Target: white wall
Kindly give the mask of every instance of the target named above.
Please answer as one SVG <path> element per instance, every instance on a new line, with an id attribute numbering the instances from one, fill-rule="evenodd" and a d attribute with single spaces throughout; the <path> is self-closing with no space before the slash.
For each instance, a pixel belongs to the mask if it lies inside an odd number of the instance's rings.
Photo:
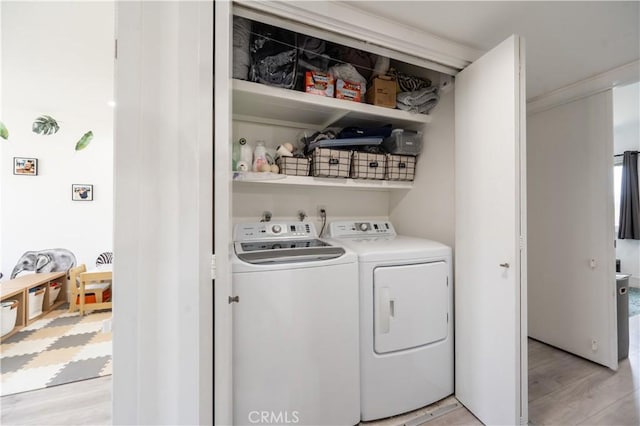
<path id="1" fill-rule="evenodd" d="M 615 88 L 613 92 L 614 127 L 614 154 L 621 154 L 625 151 L 630 150 L 640 150 L 640 83 L 636 83 L 631 85 Z M 616 239 L 616 258 L 621 260 L 621 272 L 627 274 L 631 274 L 629 283 L 633 286 L 640 287 L 640 240 L 623 239 L 625 240 Z"/>
<path id="2" fill-rule="evenodd" d="M 454 123 L 454 91 L 442 95 L 438 105 L 431 114 L 432 122 L 424 127 L 424 138 L 423 151 L 419 158 L 417 165 L 415 185 L 417 189 L 409 191 L 394 191 L 390 196 L 391 219 L 399 233 L 409 235 L 436 240 L 453 247 L 455 236 L 455 206 L 454 199 L 455 183 L 454 152 L 455 146 Z"/>
<path id="3" fill-rule="evenodd" d="M 107 104 L 113 100 L 114 6 L 112 2 L 1 2 L 2 63 L 1 86 L 1 120 L 9 127 L 10 141 L 0 140 L 0 179 L 2 183 L 0 225 L 1 236 L 0 249 L 1 270 L 7 280 L 18 259 L 25 251 L 60 247 L 69 249 L 76 255 L 78 262 L 93 265 L 99 253 L 112 250 L 113 192 L 113 108 Z M 40 114 L 51 115 L 59 121 L 60 130 L 56 135 L 42 136 L 31 132 L 31 123 Z M 13 176 L 13 157 L 34 157 L 38 159 L 38 176 Z M 71 184 L 94 184 L 94 202 L 71 202 Z M 86 149 L 78 152 L 74 150 L 77 140 L 88 130 L 93 130 L 94 139 Z"/>
<path id="4" fill-rule="evenodd" d="M 531 115 L 527 117 L 528 215 L 528 278 L 529 336 L 611 367 L 617 366 L 615 292 L 615 281 L 613 213 L 613 171 L 612 167 L 613 143 L 612 96 L 610 90 Z M 592 351 L 592 339 L 597 340 L 598 350 Z"/>

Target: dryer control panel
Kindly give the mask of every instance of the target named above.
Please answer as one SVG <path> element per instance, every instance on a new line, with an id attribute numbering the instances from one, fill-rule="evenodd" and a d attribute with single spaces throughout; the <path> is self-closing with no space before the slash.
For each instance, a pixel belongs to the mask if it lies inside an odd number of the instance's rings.
<path id="1" fill-rule="evenodd" d="M 395 236 L 397 235 L 393 226 L 389 221 L 372 221 L 362 220 L 360 221 L 347 221 L 331 222 L 329 231 L 331 237 L 335 238 L 344 237 L 380 236 Z"/>

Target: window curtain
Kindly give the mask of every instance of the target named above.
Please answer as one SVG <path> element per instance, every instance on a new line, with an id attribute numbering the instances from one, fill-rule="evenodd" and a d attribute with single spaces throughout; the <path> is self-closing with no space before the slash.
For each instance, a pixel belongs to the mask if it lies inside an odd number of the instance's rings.
<path id="1" fill-rule="evenodd" d="M 618 239 L 640 239 L 640 212 L 638 172 L 638 151 L 624 151 L 621 188 L 620 211 Z"/>

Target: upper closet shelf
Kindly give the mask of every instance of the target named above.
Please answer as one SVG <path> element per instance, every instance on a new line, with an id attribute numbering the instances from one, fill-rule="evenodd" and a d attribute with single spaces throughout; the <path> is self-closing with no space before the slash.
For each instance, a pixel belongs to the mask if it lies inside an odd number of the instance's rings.
<path id="1" fill-rule="evenodd" d="M 353 126 L 378 126 L 390 124 L 395 128 L 416 129 L 431 121 L 431 117 L 427 115 L 411 113 L 405 111 L 321 96 L 240 80 L 233 80 L 233 119 L 275 125 L 302 128 L 322 129 L 331 125 L 342 127 Z"/>

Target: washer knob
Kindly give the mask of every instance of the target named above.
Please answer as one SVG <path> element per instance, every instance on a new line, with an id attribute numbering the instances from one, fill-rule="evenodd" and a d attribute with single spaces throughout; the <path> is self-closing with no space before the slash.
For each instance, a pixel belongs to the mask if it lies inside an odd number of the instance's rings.
<path id="1" fill-rule="evenodd" d="M 369 224 L 367 223 L 363 223 L 359 224 L 359 227 L 361 231 L 367 231 L 369 228 Z"/>
<path id="2" fill-rule="evenodd" d="M 274 225 L 272 228 L 272 232 L 278 234 L 276 233 L 280 233 L 282 229 L 280 225 Z"/>

